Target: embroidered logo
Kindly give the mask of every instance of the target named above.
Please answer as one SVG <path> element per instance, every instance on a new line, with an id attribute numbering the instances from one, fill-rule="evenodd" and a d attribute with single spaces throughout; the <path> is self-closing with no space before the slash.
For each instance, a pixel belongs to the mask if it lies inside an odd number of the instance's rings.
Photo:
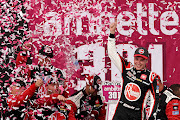
<path id="1" fill-rule="evenodd" d="M 150 79 L 151 83 L 152 83 L 157 75 L 156 73 L 152 72 L 151 76 L 150 74 Z"/>
<path id="2" fill-rule="evenodd" d="M 178 106 L 173 106 L 173 110 L 178 110 Z"/>
<path id="3" fill-rule="evenodd" d="M 128 83 L 125 87 L 125 91 L 124 92 L 126 99 L 130 101 L 136 101 L 140 98 L 141 94 L 141 90 L 139 86 L 137 84 L 133 83 Z"/>
<path id="4" fill-rule="evenodd" d="M 144 50 L 143 49 L 139 49 L 139 53 L 142 54 L 144 53 Z"/>
<path id="5" fill-rule="evenodd" d="M 172 111 L 172 115 L 179 115 L 179 111 Z"/>
<path id="6" fill-rule="evenodd" d="M 148 75 L 142 74 L 140 77 L 141 79 L 146 80 L 147 76 Z"/>

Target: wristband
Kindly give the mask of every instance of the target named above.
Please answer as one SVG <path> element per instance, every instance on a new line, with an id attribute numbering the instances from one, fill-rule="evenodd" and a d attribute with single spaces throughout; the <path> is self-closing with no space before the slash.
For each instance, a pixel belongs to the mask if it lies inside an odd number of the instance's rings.
<path id="1" fill-rule="evenodd" d="M 109 36 L 111 38 L 115 38 L 115 34 L 111 34 L 111 32 Z"/>

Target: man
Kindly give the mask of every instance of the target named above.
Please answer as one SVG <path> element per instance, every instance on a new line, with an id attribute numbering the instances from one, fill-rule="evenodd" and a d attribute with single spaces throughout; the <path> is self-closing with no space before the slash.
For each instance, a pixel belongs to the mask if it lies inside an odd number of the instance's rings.
<path id="1" fill-rule="evenodd" d="M 117 20 L 116 22 L 111 24 L 110 27 L 110 35 L 108 39 L 108 54 L 111 60 L 116 66 L 122 75 L 122 88 L 121 97 L 116 108 L 115 114 L 114 115 L 113 120 L 137 120 L 152 119 L 156 119 L 153 117 L 155 117 L 157 109 L 159 96 L 159 88 L 158 84 L 160 83 L 160 78 L 156 73 L 149 71 L 146 67 L 147 62 L 148 64 L 148 59 L 149 55 L 148 51 L 144 48 L 143 47 L 137 48 L 134 54 L 134 66 L 129 62 L 128 62 L 122 57 L 117 53 L 115 45 L 115 32 L 117 24 Z M 146 104 L 149 98 L 151 99 L 150 106 L 149 115 L 146 115 Z"/>
<path id="2" fill-rule="evenodd" d="M 41 97 L 35 101 L 34 100 L 33 106 L 34 110 L 28 119 L 46 120 L 44 119 L 52 120 L 56 119 L 59 120 L 76 120 L 74 112 L 74 108 L 76 108 L 75 104 L 72 101 L 68 100 L 62 95 L 63 91 L 63 83 L 61 80 L 55 79 L 53 78 L 55 77 L 49 77 L 49 79 L 46 79 L 45 90 L 44 88 L 45 95 Z M 73 109 L 71 106 L 73 106 L 74 105 Z"/>
<path id="3" fill-rule="evenodd" d="M 37 66 L 33 66 L 33 70 L 31 72 L 31 77 L 34 78 L 40 78 L 44 81 L 44 85 L 39 88 L 37 94 L 39 98 L 33 101 L 31 111 L 29 112 L 29 116 L 26 117 L 29 119 L 36 119 L 41 120 L 48 119 L 60 119 L 65 120 L 63 119 L 70 120 L 75 120 L 74 111 L 71 106 L 74 103 L 70 101 L 66 101 L 66 98 L 63 96 L 68 96 L 66 92 L 65 90 L 64 92 L 64 83 L 65 79 L 60 69 L 54 67 L 51 63 L 51 59 L 53 56 L 53 51 L 51 47 L 47 45 L 43 45 L 39 51 L 38 61 L 38 65 Z M 66 102 L 61 102 L 64 101 Z"/>
<path id="4" fill-rule="evenodd" d="M 165 88 L 162 92 L 162 95 L 160 97 L 160 103 L 159 107 L 160 111 L 158 113 L 158 120 L 180 120 L 180 84 L 175 84 L 171 85 L 169 88 Z"/>
<path id="5" fill-rule="evenodd" d="M 9 92 L 9 96 L 6 100 L 6 103 L 3 104 L 6 104 L 8 106 L 7 110 L 3 116 L 4 119 L 16 119 L 21 120 L 25 119 L 25 115 L 28 111 L 28 108 L 30 104 L 32 97 L 35 93 L 36 89 L 43 85 L 43 81 L 42 79 L 38 79 L 36 82 L 32 83 L 33 84 L 29 87 L 28 88 L 24 82 L 25 81 L 19 80 L 15 80 L 11 86 L 10 87 Z"/>
<path id="6" fill-rule="evenodd" d="M 86 87 L 85 87 L 81 90 L 74 94 L 70 97 L 68 98 L 76 104 L 77 110 L 76 116 L 77 120 L 105 120 L 106 113 L 105 106 L 105 105 L 102 100 L 100 95 L 97 95 L 97 93 L 100 89 L 101 81 L 100 77 L 96 75 L 97 76 L 88 76 L 86 79 Z"/>
<path id="7" fill-rule="evenodd" d="M 31 49 L 31 42 L 29 41 L 25 41 L 23 44 L 22 49 L 23 50 L 19 52 L 16 59 L 16 67 L 18 67 L 22 65 L 25 66 L 27 64 L 32 64 L 31 53 L 30 55 Z"/>
<path id="8" fill-rule="evenodd" d="M 57 68 L 54 67 L 51 63 L 51 58 L 53 58 L 53 51 L 51 47 L 47 45 L 44 45 L 44 47 L 43 45 L 39 51 L 38 60 L 38 65 L 36 65 L 32 66 L 31 71 L 31 78 L 42 78 L 50 76 L 53 76 L 57 78 L 58 77 L 58 79 L 64 80 L 64 78 L 61 70 Z M 57 73 L 58 76 L 56 76 Z M 46 82 L 45 80 L 44 82 Z"/>

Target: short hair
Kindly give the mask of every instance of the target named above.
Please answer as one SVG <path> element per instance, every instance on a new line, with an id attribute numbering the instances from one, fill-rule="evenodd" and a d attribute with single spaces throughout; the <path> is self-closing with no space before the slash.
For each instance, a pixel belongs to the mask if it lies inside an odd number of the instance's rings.
<path id="1" fill-rule="evenodd" d="M 172 84 L 169 88 L 171 89 L 176 96 L 180 96 L 180 84 Z"/>

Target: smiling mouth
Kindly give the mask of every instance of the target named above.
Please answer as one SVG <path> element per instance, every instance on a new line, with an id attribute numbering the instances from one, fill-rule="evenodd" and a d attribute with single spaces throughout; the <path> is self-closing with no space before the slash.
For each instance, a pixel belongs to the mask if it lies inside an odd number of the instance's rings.
<path id="1" fill-rule="evenodd" d="M 140 65 L 136 65 L 138 68 L 142 66 Z"/>

